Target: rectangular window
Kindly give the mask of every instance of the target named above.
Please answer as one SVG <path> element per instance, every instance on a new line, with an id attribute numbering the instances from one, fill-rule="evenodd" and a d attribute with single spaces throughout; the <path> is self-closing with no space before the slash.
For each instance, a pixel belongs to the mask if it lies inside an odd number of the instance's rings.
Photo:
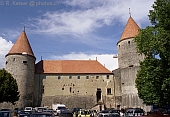
<path id="1" fill-rule="evenodd" d="M 70 94 L 72 91 L 72 87 L 70 87 Z"/>
<path id="2" fill-rule="evenodd" d="M 96 79 L 99 79 L 99 76 L 96 76 Z"/>
<path id="3" fill-rule="evenodd" d="M 23 61 L 24 64 L 28 63 L 26 62 L 28 61 Z"/>
<path id="4" fill-rule="evenodd" d="M 58 79 L 61 79 L 61 76 L 58 76 Z"/>
<path id="5" fill-rule="evenodd" d="M 13 58 L 13 62 L 16 61 L 16 58 Z"/>
<path id="6" fill-rule="evenodd" d="M 86 79 L 89 79 L 89 76 L 86 76 Z"/>
<path id="7" fill-rule="evenodd" d="M 76 77 L 79 79 L 80 79 L 80 76 Z"/>
<path id="8" fill-rule="evenodd" d="M 111 88 L 107 88 L 107 95 L 111 95 Z"/>
<path id="9" fill-rule="evenodd" d="M 109 79 L 109 75 L 107 75 L 107 79 Z"/>
<path id="10" fill-rule="evenodd" d="M 72 76 L 69 76 L 69 79 L 72 79 Z"/>

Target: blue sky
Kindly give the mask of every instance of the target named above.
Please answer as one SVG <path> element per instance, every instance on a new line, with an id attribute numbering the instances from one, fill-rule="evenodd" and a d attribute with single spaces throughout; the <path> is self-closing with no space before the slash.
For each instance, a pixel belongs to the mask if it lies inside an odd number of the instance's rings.
<path id="1" fill-rule="evenodd" d="M 154 2 L 154 0 L 90 0 L 8 0 L 1 0 L 0 3 L 0 62 L 0 68 L 4 67 L 5 60 L 5 56 L 9 51 L 12 46 L 15 42 L 18 37 L 23 30 L 25 25 L 26 33 L 34 53 L 36 57 L 36 62 L 40 61 L 41 56 L 43 60 L 86 60 L 90 59 L 93 60 L 97 60 L 107 68 L 110 70 L 116 69 L 118 66 L 118 60 L 112 57 L 117 54 L 117 47 L 116 45 L 120 38 L 127 21 L 129 17 L 129 7 L 130 9 L 130 13 L 133 18 L 141 28 L 145 28 L 147 25 L 151 25 L 148 19 L 149 10 L 153 8 L 151 7 Z"/>

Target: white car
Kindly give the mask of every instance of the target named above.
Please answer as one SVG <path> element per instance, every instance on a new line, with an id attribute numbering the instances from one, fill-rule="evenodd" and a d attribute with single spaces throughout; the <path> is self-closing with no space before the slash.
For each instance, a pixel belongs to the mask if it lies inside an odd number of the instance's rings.
<path id="1" fill-rule="evenodd" d="M 34 109 L 31 107 L 25 107 L 24 111 L 32 111 Z"/>

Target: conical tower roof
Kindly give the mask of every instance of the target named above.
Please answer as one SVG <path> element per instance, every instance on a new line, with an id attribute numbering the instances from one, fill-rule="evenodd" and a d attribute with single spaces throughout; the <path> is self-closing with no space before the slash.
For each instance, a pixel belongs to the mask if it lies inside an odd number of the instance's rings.
<path id="1" fill-rule="evenodd" d="M 29 42 L 27 37 L 25 31 L 23 31 L 18 38 L 14 44 L 11 49 L 6 56 L 16 54 L 27 54 L 32 56 L 35 57 Z"/>
<path id="2" fill-rule="evenodd" d="M 139 33 L 139 29 L 140 29 L 136 22 L 135 22 L 131 16 L 130 16 L 125 27 L 123 32 L 119 41 L 121 41 L 129 38 L 133 38 Z"/>

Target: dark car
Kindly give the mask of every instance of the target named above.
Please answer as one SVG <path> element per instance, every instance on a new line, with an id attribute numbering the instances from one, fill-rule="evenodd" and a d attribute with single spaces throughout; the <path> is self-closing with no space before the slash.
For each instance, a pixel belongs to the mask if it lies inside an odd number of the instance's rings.
<path id="1" fill-rule="evenodd" d="M 137 116 L 143 116 L 145 113 L 143 109 L 139 108 L 128 108 L 130 109 L 126 109 L 125 114 L 127 116 L 134 116 L 132 117 Z"/>
<path id="2" fill-rule="evenodd" d="M 30 111 L 20 111 L 18 114 L 19 117 L 28 117 L 34 112 Z"/>
<path id="3" fill-rule="evenodd" d="M 166 109 L 162 108 L 157 108 L 159 109 L 154 109 L 149 112 L 148 115 L 168 115 L 168 111 Z"/>
<path id="4" fill-rule="evenodd" d="M 60 112 L 59 117 L 73 117 L 73 113 L 66 109 L 62 109 Z"/>
<path id="5" fill-rule="evenodd" d="M 120 110 L 114 109 L 108 112 L 112 113 L 116 113 L 120 115 Z"/>
<path id="6" fill-rule="evenodd" d="M 109 117 L 120 117 L 120 114 L 118 113 L 111 113 L 110 112 Z"/>
<path id="7" fill-rule="evenodd" d="M 20 115 L 19 113 L 19 117 L 30 117 L 30 114 L 25 113 L 21 113 Z"/>
<path id="8" fill-rule="evenodd" d="M 1 109 L 0 112 L 0 117 L 11 117 L 12 115 L 12 110 L 8 109 Z"/>
<path id="9" fill-rule="evenodd" d="M 37 112 L 32 114 L 31 113 L 30 117 L 53 117 L 55 116 L 51 113 L 43 112 Z"/>

